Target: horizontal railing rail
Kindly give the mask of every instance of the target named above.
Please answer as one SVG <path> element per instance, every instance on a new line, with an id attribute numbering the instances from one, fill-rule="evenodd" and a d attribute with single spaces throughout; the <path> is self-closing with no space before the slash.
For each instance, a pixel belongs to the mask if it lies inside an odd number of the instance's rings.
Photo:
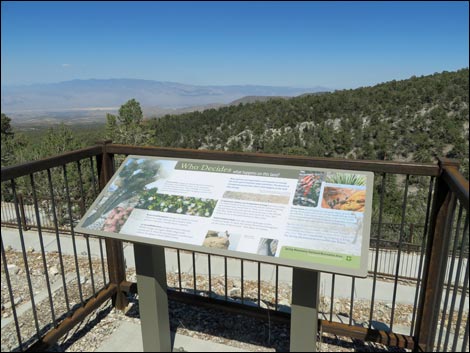
<path id="1" fill-rule="evenodd" d="M 46 158 L 13 166 L 5 167 L 1 167 L 1 182 L 2 182 L 24 176 L 37 172 L 42 171 L 59 166 L 84 159 L 90 157 L 94 157 L 102 153 L 103 147 L 98 145 L 69 152 L 56 156 Z"/>
<path id="2" fill-rule="evenodd" d="M 154 156 L 176 158 L 188 158 L 253 163 L 258 163 L 321 168 L 329 168 L 364 171 L 370 171 L 378 173 L 406 174 L 428 176 L 438 176 L 440 171 L 438 165 L 405 162 L 401 162 L 374 160 L 353 160 L 330 158 L 300 156 L 278 155 L 263 153 L 231 152 L 224 151 L 200 150 L 173 148 L 151 147 L 147 146 L 143 147 L 114 144 L 108 144 L 106 148 L 107 153 L 113 154 Z"/>

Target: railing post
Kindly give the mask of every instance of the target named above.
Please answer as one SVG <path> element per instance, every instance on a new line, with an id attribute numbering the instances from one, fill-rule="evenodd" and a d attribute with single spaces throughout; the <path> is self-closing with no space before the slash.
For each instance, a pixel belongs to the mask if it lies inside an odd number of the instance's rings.
<path id="1" fill-rule="evenodd" d="M 123 241 L 107 238 L 105 240 L 109 278 L 111 283 L 117 285 L 117 291 L 113 298 L 113 304 L 116 309 L 122 310 L 127 306 L 128 302 L 126 295 L 121 289 L 121 283 L 126 281 L 126 271 L 123 247 Z M 104 188 L 106 184 L 111 178 L 113 174 L 113 170 L 114 156 L 108 153 L 105 146 L 113 141 L 109 140 L 106 140 L 99 142 L 103 144 L 103 152 L 101 159 L 97 157 L 97 163 L 99 175 L 99 181 L 100 191 Z"/>
<path id="2" fill-rule="evenodd" d="M 441 300 L 448 257 L 449 245 L 451 237 L 451 231 L 449 230 L 455 205 L 449 187 L 442 177 L 442 173 L 445 168 L 459 166 L 458 161 L 452 160 L 445 158 L 439 158 L 439 165 L 441 172 L 435 185 L 428 237 L 427 241 L 425 262 L 419 303 L 417 315 L 415 345 L 414 351 L 418 351 L 420 348 L 426 351 L 433 351 L 435 338 L 439 317 Z"/>

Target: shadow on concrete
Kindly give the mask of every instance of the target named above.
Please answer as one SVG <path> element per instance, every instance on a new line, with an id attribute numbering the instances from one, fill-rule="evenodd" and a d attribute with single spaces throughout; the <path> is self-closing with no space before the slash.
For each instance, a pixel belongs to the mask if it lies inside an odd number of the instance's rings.
<path id="1" fill-rule="evenodd" d="M 72 330 L 60 339 L 60 341 L 47 349 L 47 352 L 64 352 L 72 345 L 78 340 L 82 338 L 92 331 L 96 325 L 110 313 L 113 309 L 110 300 L 108 300 L 105 307 L 97 310 L 95 315 L 92 314 L 88 316 L 86 320 L 83 321 Z"/>
<path id="2" fill-rule="evenodd" d="M 273 349 L 279 352 L 289 351 L 290 341 L 290 325 L 271 321 L 268 316 L 263 320 L 239 314 L 235 314 L 219 310 L 190 305 L 169 299 L 170 331 L 194 336 L 201 339 L 207 339 L 207 335 L 222 339 L 232 340 Z M 403 348 L 389 347 L 344 337 L 325 335 L 321 338 L 323 343 L 329 344 L 361 352 L 406 352 Z M 138 298 L 134 297 L 130 300 L 133 305 L 126 315 L 133 318 L 140 318 Z"/>
<path id="3" fill-rule="evenodd" d="M 224 339 L 237 341 L 273 349 L 279 352 L 289 351 L 290 325 L 271 321 L 268 316 L 265 321 L 244 315 L 230 313 L 220 310 L 205 308 L 169 300 L 170 328 L 172 332 L 172 346 L 175 339 L 174 333 L 178 330 L 179 334 L 191 336 L 201 339 L 207 339 L 213 336 L 217 338 L 217 342 L 222 343 Z M 64 352 L 78 340 L 90 333 L 99 322 L 109 315 L 113 309 L 109 301 L 99 309 L 62 338 L 60 342 L 49 348 L 47 352 Z M 323 334 L 321 342 L 325 344 L 334 345 L 347 350 L 362 352 L 404 352 L 405 350 L 394 347 L 387 347 L 344 337 L 327 334 Z M 131 305 L 125 316 L 139 319 L 139 304 L 137 296 L 133 295 L 128 298 Z"/>

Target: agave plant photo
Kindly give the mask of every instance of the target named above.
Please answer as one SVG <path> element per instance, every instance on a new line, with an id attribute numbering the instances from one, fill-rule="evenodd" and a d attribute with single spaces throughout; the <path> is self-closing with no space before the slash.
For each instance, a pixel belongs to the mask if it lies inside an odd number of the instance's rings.
<path id="1" fill-rule="evenodd" d="M 337 184 L 348 185 L 365 186 L 366 181 L 364 175 L 355 174 L 339 173 L 328 173 L 326 180 L 327 183 L 332 183 Z"/>

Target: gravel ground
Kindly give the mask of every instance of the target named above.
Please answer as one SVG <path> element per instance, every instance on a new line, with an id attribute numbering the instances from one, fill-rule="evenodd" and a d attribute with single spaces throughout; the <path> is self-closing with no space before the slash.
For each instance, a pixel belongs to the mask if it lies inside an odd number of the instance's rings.
<path id="1" fill-rule="evenodd" d="M 78 265 L 80 276 L 80 285 L 76 274 L 75 257 L 66 255 L 62 256 L 64 268 L 68 270 L 63 277 L 60 271 L 60 261 L 58 252 L 50 252 L 45 254 L 51 288 L 58 284 L 58 289 L 52 293 L 52 310 L 48 295 L 44 296 L 46 300 L 38 301 L 42 293 L 47 293 L 47 287 L 42 255 L 31 248 L 28 252 L 27 260 L 33 294 L 35 299 L 36 317 L 31 309 L 30 298 L 30 292 L 23 258 L 21 253 L 7 249 L 5 252 L 14 299 L 15 307 L 17 311 L 21 341 L 27 346 L 32 343 L 38 331 L 43 334 L 53 326 L 53 313 L 57 322 L 63 320 L 70 308 L 78 308 L 81 303 L 79 286 L 82 292 L 82 297 L 85 301 L 104 286 L 102 264 L 100 259 L 92 259 L 93 282 L 90 270 L 90 263 L 87 256 L 78 256 Z M 1 294 L 2 323 L 1 346 L 1 351 L 9 351 L 18 346 L 18 336 L 13 319 L 13 313 L 4 268 L 2 261 L 1 281 L 2 285 Z M 22 306 L 26 306 L 30 309 L 21 314 Z M 66 291 L 62 285 L 64 276 L 66 280 Z M 3 327 L 3 320 L 13 321 Z"/>
<path id="2" fill-rule="evenodd" d="M 6 255 L 8 271 L 14 297 L 15 304 L 19 305 L 30 300 L 30 294 L 23 257 L 22 253 L 13 251 L 7 250 Z M 47 290 L 45 272 L 42 254 L 34 251 L 34 249 L 29 249 L 27 259 L 32 289 L 35 296 L 44 290 Z M 51 285 L 57 282 L 62 282 L 63 279 L 61 274 L 60 257 L 58 252 L 45 252 L 48 275 Z M 7 283 L 6 276 L 2 261 L 1 276 L 2 289 L 1 294 L 2 316 L 3 318 L 10 316 L 12 312 Z M 91 282 L 91 277 L 88 257 L 82 256 L 78 256 L 78 267 L 82 282 Z M 101 260 L 92 259 L 93 278 L 97 284 L 103 285 L 103 270 Z M 65 271 L 64 272 L 65 277 L 75 273 L 76 268 L 74 256 L 63 255 L 62 259 Z M 105 273 L 107 273 L 107 269 L 105 265 Z"/>
<path id="3" fill-rule="evenodd" d="M 180 302 L 169 301 L 171 329 L 180 334 L 200 339 L 237 347 L 247 351 L 287 351 L 289 347 L 289 325 L 271 321 L 261 320 L 246 316 L 229 314 L 217 310 L 188 305 Z M 66 335 L 54 346 L 48 350 L 52 352 L 64 351 L 71 352 L 96 350 L 106 338 L 110 336 L 123 320 L 140 324 L 138 299 L 138 295 L 129 296 L 130 305 L 125 313 L 113 309 L 109 300 Z M 332 305 L 329 296 L 321 296 L 320 301 L 320 309 L 324 314 L 323 319 L 329 319 L 330 306 L 333 307 L 333 319 L 339 321 L 367 327 L 371 302 L 363 300 L 355 300 L 351 311 L 349 299 L 335 299 Z M 388 348 L 382 345 L 323 333 L 317 350 L 332 352 L 369 351 L 400 351 L 394 348 Z M 7 249 L 6 254 L 13 290 L 16 298 L 22 298 L 16 305 L 17 309 L 29 301 L 29 288 L 27 284 L 22 254 Z M 211 280 L 211 296 L 225 298 L 225 286 L 229 300 L 241 301 L 241 286 L 240 279 L 228 277 L 226 284 L 223 276 L 213 276 Z M 28 253 L 28 262 L 34 296 L 46 290 L 42 256 L 33 251 Z M 78 282 L 75 274 L 75 259 L 71 256 L 63 256 L 64 266 L 72 272 L 64 274 L 72 277 L 67 284 L 69 307 L 78 307 L 81 302 L 78 289 Z M 19 316 L 21 340 L 27 346 L 35 341 L 36 321 L 30 309 Z M 79 256 L 78 263 L 82 277 L 80 285 L 85 299 L 93 295 L 88 256 Z M 52 319 L 50 303 L 47 299 L 36 304 L 38 326 L 42 335 L 51 327 Z M 11 322 L 2 328 L 1 341 L 1 351 L 10 351 L 18 348 L 18 340 L 15 325 Z M 410 327 L 413 309 L 411 305 L 396 304 L 394 326 Z M 262 281 L 260 288 L 261 298 L 260 307 L 275 309 L 274 284 Z M 61 321 L 68 310 L 65 300 L 65 292 L 62 287 L 53 293 L 54 312 L 57 320 Z M 63 280 L 60 271 L 59 255 L 55 253 L 46 253 L 48 271 L 52 283 Z M 245 280 L 243 284 L 243 299 L 245 304 L 257 305 L 258 291 L 258 282 Z M 278 300 L 279 310 L 290 311 L 291 289 L 288 283 L 279 283 Z M 12 311 L 2 263 L 2 320 L 11 319 Z M 376 302 L 374 308 L 374 321 L 389 323 L 391 314 L 391 303 Z M 92 263 L 96 290 L 103 287 L 103 279 L 101 261 L 93 258 Z M 196 282 L 197 294 L 205 296 L 209 295 L 209 285 L 207 276 L 198 275 Z M 192 274 L 183 273 L 180 278 L 183 291 L 193 293 L 194 287 Z M 167 273 L 169 288 L 179 290 L 179 277 L 177 273 Z M 127 280 L 135 281 L 136 277 L 134 269 L 127 269 Z M 466 311 L 461 322 L 466 322 L 468 315 Z M 454 330 L 457 317 L 455 313 L 453 320 Z"/>

